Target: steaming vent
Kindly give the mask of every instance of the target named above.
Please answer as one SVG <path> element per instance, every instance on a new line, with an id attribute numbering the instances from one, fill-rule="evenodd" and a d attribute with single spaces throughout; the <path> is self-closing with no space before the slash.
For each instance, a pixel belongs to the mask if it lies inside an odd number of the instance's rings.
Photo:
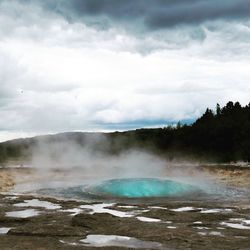
<path id="1" fill-rule="evenodd" d="M 195 192 L 199 191 L 199 189 L 189 184 L 182 183 L 170 180 L 165 180 L 154 178 L 126 178 L 122 179 L 114 179 L 105 181 L 97 185 L 89 187 L 87 191 L 91 194 L 95 195 L 115 197 L 134 198 L 162 197 L 166 197 L 181 196 L 186 194 Z"/>

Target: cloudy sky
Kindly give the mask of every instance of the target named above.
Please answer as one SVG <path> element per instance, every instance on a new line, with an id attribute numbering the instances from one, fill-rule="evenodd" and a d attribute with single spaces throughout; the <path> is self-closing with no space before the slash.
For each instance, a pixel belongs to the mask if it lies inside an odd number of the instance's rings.
<path id="1" fill-rule="evenodd" d="M 178 121 L 191 121 L 198 117 L 207 107 L 214 108 L 217 102 L 223 105 L 230 100 L 239 101 L 244 105 L 250 102 L 250 0 L 97 0 L 0 0 L 0 142 L 12 138 L 67 131 L 106 131 L 130 129 L 138 127 L 154 127 Z"/>

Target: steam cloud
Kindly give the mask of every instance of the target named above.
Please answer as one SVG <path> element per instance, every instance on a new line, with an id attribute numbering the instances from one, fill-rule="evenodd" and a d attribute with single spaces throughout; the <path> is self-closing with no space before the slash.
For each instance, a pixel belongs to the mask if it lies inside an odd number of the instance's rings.
<path id="1" fill-rule="evenodd" d="M 33 148 L 31 164 L 39 174 L 35 188 L 33 185 L 32 189 L 40 189 L 50 187 L 73 186 L 98 183 L 104 180 L 120 178 L 165 178 L 189 184 L 195 185 L 205 190 L 212 189 L 212 185 L 213 181 L 207 173 L 199 170 L 194 162 L 178 159 L 170 161 L 166 158 L 162 158 L 152 153 L 134 148 L 121 151 L 118 153 L 110 152 L 111 147 L 111 142 L 104 134 L 86 134 L 82 140 L 77 137 L 69 136 L 63 136 L 53 140 L 46 138 L 39 139 Z M 119 148 L 119 141 L 115 140 L 115 147 Z"/>
<path id="2" fill-rule="evenodd" d="M 166 162 L 153 154 L 135 149 L 131 149 L 121 153 L 113 155 L 106 153 L 106 150 L 109 146 L 109 142 L 104 135 L 97 135 L 89 139 L 88 137 L 83 145 L 80 144 L 73 140 L 50 142 L 45 141 L 47 140 L 39 140 L 36 146 L 34 147 L 32 155 L 32 165 L 41 172 L 49 172 L 55 170 L 72 171 L 76 171 L 86 176 L 92 177 L 96 179 L 103 178 L 151 177 L 161 177 L 166 169 Z"/>

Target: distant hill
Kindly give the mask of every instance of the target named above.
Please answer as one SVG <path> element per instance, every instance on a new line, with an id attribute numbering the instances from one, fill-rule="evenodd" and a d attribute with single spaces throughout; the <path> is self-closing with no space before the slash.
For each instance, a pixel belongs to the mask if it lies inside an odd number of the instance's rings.
<path id="1" fill-rule="evenodd" d="M 45 146 L 55 143 L 64 145 L 63 150 L 67 150 L 67 144 L 69 148 L 73 143 L 81 148 L 89 147 L 92 151 L 101 152 L 107 154 L 118 154 L 123 151 L 136 148 L 153 152 L 171 160 L 179 157 L 183 157 L 203 159 L 220 162 L 241 161 L 250 161 L 250 104 L 244 107 L 238 103 L 228 102 L 225 107 L 221 107 L 217 104 L 216 110 L 207 109 L 206 112 L 191 125 L 181 124 L 180 123 L 176 126 L 168 126 L 164 128 L 144 129 L 140 129 L 124 132 L 102 133 L 88 133 L 74 132 L 43 136 L 26 139 L 19 139 L 6 142 L 0 144 L 0 162 L 3 163 L 9 160 L 28 160 L 31 156 L 33 149 L 41 144 Z"/>

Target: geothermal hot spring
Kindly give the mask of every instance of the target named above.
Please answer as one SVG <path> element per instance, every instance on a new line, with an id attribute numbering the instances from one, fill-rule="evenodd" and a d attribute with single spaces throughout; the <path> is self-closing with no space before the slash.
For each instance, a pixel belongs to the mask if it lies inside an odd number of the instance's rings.
<path id="1" fill-rule="evenodd" d="M 104 248 L 105 246 L 153 249 L 202 249 L 201 245 L 209 249 L 216 249 L 218 243 L 221 249 L 230 245 L 247 249 L 249 232 L 249 188 L 234 186 L 217 178 L 216 173 L 223 173 L 222 177 L 227 180 L 230 176 L 238 176 L 236 171 L 223 172 L 224 166 L 208 166 L 209 170 L 203 166 L 187 163 L 173 164 L 147 154 L 132 153 L 116 157 L 97 157 L 93 154 L 83 153 L 73 149 L 72 152 L 59 153 L 62 159 L 58 161 L 45 162 L 44 154 L 42 159 L 34 163 L 30 169 L 19 168 L 19 180 L 12 195 L 4 198 L 2 203 L 6 205 L 6 217 L 31 218 L 26 220 L 16 229 L 16 223 L 10 231 L 15 235 L 35 235 L 33 232 L 53 237 L 55 232 L 60 235 L 69 233 L 70 237 L 57 236 L 59 247 L 83 246 Z M 0 234 L 10 229 L 0 226 Z M 35 238 L 27 237 L 32 240 Z"/>
<path id="2" fill-rule="evenodd" d="M 50 183 L 43 184 L 43 186 L 47 186 L 47 188 L 37 188 L 33 187 L 35 191 L 35 193 L 57 197 L 73 199 L 94 200 L 106 200 L 125 199 L 129 201 L 136 199 L 153 200 L 157 198 L 161 199 L 164 198 L 175 198 L 180 199 L 183 197 L 193 197 L 201 194 L 205 195 L 207 193 L 198 186 L 175 180 L 164 178 L 140 178 L 121 178 L 101 180 L 93 183 L 91 182 L 87 184 L 72 184 L 67 187 L 63 184 L 61 182 L 55 183 L 50 187 Z"/>
<path id="3" fill-rule="evenodd" d="M 61 145 L 57 145 L 52 148 L 42 147 L 48 151 L 38 151 L 33 164 L 36 168 L 36 181 L 31 180 L 25 185 L 16 185 L 16 191 L 23 191 L 29 193 L 34 193 L 58 197 L 73 199 L 89 200 L 94 199 L 103 200 L 124 199 L 131 200 L 135 199 L 154 200 L 155 198 L 163 200 L 162 198 L 167 199 L 207 198 L 230 197 L 235 197 L 240 194 L 240 190 L 226 188 L 216 184 L 208 178 L 193 165 L 189 166 L 184 164 L 174 165 L 169 166 L 167 162 L 153 155 L 143 152 L 132 151 L 123 154 L 116 157 L 112 157 L 95 154 L 86 150 L 82 151 L 74 145 L 66 149 L 64 154 Z M 61 155 L 56 161 L 51 159 L 50 152 L 56 155 Z"/>
<path id="4" fill-rule="evenodd" d="M 99 184 L 88 187 L 86 191 L 93 195 L 117 197 L 126 198 L 139 198 L 160 197 L 164 197 L 179 196 L 188 193 L 193 192 L 199 189 L 191 185 L 175 181 L 170 180 L 166 180 L 154 178 L 124 178 L 122 179 L 115 179 L 104 181 Z"/>
<path id="5" fill-rule="evenodd" d="M 90 200 L 118 200 L 120 199 L 129 201 L 138 200 L 145 202 L 155 201 L 156 199 L 162 201 L 172 199 L 182 200 L 185 199 L 210 199 L 227 198 L 241 196 L 241 190 L 232 189 L 228 187 L 224 187 L 213 183 L 206 183 L 196 182 L 189 180 L 184 181 L 169 177 L 161 178 L 149 178 L 145 177 L 139 178 L 132 177 L 130 178 L 116 178 L 94 181 L 92 180 L 76 181 L 67 186 L 67 183 L 55 182 L 43 183 L 42 187 L 32 187 L 36 194 L 49 195 L 49 196 L 69 199 Z"/>

